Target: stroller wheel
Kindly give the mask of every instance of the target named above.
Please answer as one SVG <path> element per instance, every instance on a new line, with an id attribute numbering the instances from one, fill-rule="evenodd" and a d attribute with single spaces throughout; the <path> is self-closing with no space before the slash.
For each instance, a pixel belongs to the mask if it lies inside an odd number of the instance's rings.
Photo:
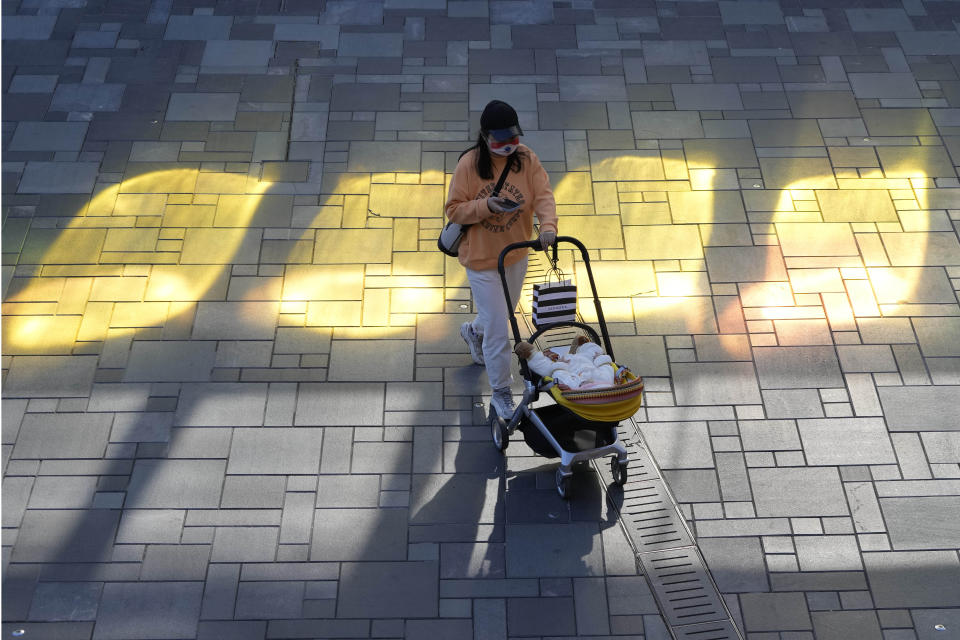
<path id="1" fill-rule="evenodd" d="M 491 406 L 488 418 L 491 430 L 491 435 L 494 446 L 501 452 L 505 451 L 509 444 L 509 435 L 506 423 L 500 418 L 495 409 Z"/>
<path id="2" fill-rule="evenodd" d="M 613 456 L 611 459 L 611 472 L 614 481 L 617 485 L 622 486 L 626 483 L 628 475 L 627 462 L 620 463 L 617 456 Z"/>
<path id="3" fill-rule="evenodd" d="M 570 491 L 572 475 L 563 475 L 558 467 L 556 474 L 556 486 L 559 496 L 564 499 L 570 499 Z"/>

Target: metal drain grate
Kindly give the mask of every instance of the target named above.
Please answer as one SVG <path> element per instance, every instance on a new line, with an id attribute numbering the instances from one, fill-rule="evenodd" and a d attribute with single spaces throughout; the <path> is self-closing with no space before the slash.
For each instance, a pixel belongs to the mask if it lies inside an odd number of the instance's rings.
<path id="1" fill-rule="evenodd" d="M 737 640 L 739 636 L 733 624 L 728 619 L 724 621 L 705 623 L 678 628 L 673 629 L 677 640 Z"/>
<path id="2" fill-rule="evenodd" d="M 695 548 L 689 547 L 655 552 L 640 555 L 640 560 L 663 609 L 662 613 L 670 626 L 688 625 L 705 622 L 716 622 L 728 619 L 724 604 L 709 578 L 703 562 Z"/>

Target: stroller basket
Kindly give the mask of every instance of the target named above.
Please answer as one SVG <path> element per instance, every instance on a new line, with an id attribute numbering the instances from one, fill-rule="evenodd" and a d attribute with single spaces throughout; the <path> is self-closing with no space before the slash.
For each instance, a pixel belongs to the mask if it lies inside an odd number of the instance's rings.
<path id="1" fill-rule="evenodd" d="M 561 390 L 557 384 L 549 385 L 549 391 L 557 403 L 586 420 L 597 422 L 618 422 L 634 415 L 639 409 L 642 403 L 643 380 L 629 371 L 624 371 L 626 383 L 614 386 L 585 389 Z M 543 380 L 549 384 L 554 380 L 549 376 L 544 376 Z"/>
<path id="2" fill-rule="evenodd" d="M 569 451 L 582 451 L 608 445 L 613 442 L 612 429 L 616 423 L 597 423 L 585 421 L 577 415 L 567 411 L 562 407 L 555 404 L 536 409 L 538 416 L 545 422 L 551 424 L 551 432 L 562 447 Z M 523 435 L 525 441 L 536 454 L 549 458 L 555 458 L 560 456 L 533 423 L 524 416 L 519 425 L 519 429 Z"/>

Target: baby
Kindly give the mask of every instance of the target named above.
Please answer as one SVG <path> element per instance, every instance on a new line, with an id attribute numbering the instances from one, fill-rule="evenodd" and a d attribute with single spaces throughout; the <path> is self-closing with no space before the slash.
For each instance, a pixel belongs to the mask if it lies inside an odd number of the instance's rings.
<path id="1" fill-rule="evenodd" d="M 562 390 L 595 388 L 612 386 L 620 383 L 618 370 L 611 365 L 612 360 L 601 347 L 584 336 L 579 336 L 574 340 L 567 354 L 559 354 L 549 349 L 539 352 L 535 350 L 534 346 L 526 342 L 519 343 L 514 351 L 527 361 L 529 368 L 540 376 L 551 376 Z"/>

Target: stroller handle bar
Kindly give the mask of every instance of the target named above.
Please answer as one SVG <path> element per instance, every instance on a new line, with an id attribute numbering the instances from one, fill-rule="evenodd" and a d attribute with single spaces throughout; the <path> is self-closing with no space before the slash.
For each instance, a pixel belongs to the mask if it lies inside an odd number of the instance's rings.
<path id="1" fill-rule="evenodd" d="M 597 320 L 603 340 L 605 351 L 613 359 L 613 351 L 591 267 L 588 251 L 584 245 L 576 238 L 569 236 L 558 236 L 552 246 L 542 250 L 547 251 L 552 249 L 552 263 L 556 264 L 558 257 L 558 245 L 562 242 L 572 244 L 579 250 L 585 265 L 597 316 Z M 518 323 L 513 308 L 504 266 L 505 257 L 512 251 L 519 249 L 542 249 L 539 239 L 521 242 L 513 243 L 505 247 L 501 252 L 498 259 L 498 269 L 509 315 L 511 325 L 516 345 L 522 341 Z M 520 365 L 526 375 L 526 361 L 521 359 Z"/>

